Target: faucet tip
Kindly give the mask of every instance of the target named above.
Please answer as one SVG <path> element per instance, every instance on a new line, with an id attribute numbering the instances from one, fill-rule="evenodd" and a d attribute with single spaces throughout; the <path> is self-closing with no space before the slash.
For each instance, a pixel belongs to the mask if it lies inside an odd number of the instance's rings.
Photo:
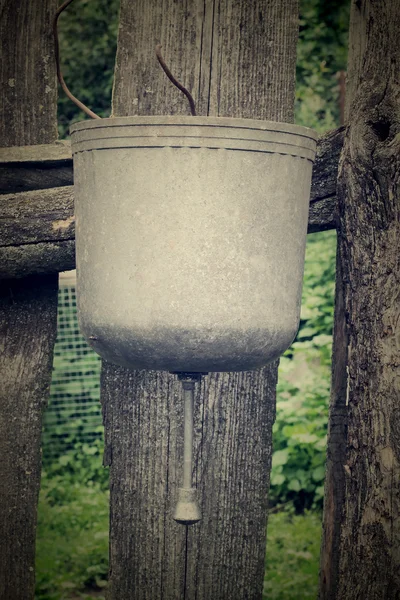
<path id="1" fill-rule="evenodd" d="M 176 522 L 185 525 L 191 525 L 201 521 L 201 514 L 199 505 L 197 500 L 196 489 L 194 488 L 178 488 L 178 500 L 173 517 Z"/>

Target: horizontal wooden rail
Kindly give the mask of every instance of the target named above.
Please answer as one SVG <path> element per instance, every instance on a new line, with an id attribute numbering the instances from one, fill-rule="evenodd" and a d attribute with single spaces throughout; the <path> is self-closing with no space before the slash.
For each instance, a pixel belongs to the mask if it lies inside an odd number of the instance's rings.
<path id="1" fill-rule="evenodd" d="M 64 142 L 49 145 L 0 149 L 0 279 L 18 278 L 33 274 L 46 274 L 75 269 L 75 229 L 72 158 L 69 144 Z M 309 233 L 335 228 L 336 200 L 336 181 L 339 157 L 343 142 L 343 127 L 321 137 L 318 143 L 317 156 L 313 171 L 308 229 Z"/>
<path id="2" fill-rule="evenodd" d="M 313 233 L 319 231 L 336 228 L 336 185 L 339 160 L 344 138 L 344 127 L 341 127 L 320 137 L 318 141 L 316 158 L 313 169 L 308 227 L 308 233 Z"/>
<path id="3" fill-rule="evenodd" d="M 60 141 L 53 144 L 0 148 L 0 194 L 15 193 L 33 190 L 51 188 L 73 184 L 73 174 L 71 148 L 70 143 L 66 141 Z"/>

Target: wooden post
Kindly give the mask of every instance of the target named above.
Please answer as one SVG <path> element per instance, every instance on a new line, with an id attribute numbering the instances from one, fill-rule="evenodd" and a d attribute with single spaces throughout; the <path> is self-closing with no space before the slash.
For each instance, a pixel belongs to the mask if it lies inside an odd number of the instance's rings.
<path id="1" fill-rule="evenodd" d="M 105 461 L 110 467 L 111 504 L 109 600 L 208 599 L 216 600 L 261 598 L 264 572 L 268 490 L 272 448 L 271 439 L 275 410 L 276 363 L 255 372 L 212 374 L 205 377 L 197 394 L 195 410 L 195 478 L 199 489 L 203 521 L 187 530 L 172 520 L 176 488 L 180 485 L 183 423 L 183 404 L 179 385 L 174 376 L 164 372 L 133 372 L 104 363 L 102 374 L 102 394 L 106 441 Z M 113 116 L 140 114 L 189 114 L 186 100 L 167 79 L 156 62 L 155 45 L 161 43 L 164 56 L 173 73 L 194 95 L 199 115 L 246 117 L 292 122 L 293 118 L 298 11 L 297 0 L 216 1 L 190 0 L 184 4 L 171 0 L 161 3 L 154 0 L 122 1 L 118 49 L 113 97 Z"/>
<path id="2" fill-rule="evenodd" d="M 29 600 L 34 598 L 34 568 L 37 500 L 40 482 L 42 412 L 45 405 L 49 389 L 53 348 L 56 332 L 57 290 L 57 275 L 2 281 L 0 292 L 0 370 L 1 374 L 0 401 L 0 599 L 5 600 Z M 57 92 L 52 53 L 51 16 L 55 8 L 55 0 L 16 1 L 3 3 L 0 36 L 2 47 L 0 78 L 2 93 L 0 97 L 0 146 L 12 146 L 51 143 L 57 138 L 56 115 L 56 98 Z"/>
<path id="3" fill-rule="evenodd" d="M 394 600 L 400 597 L 400 408 L 399 401 L 400 379 L 400 187 L 400 5 L 396 0 L 362 1 L 352 2 L 346 109 L 347 128 L 339 168 L 337 197 L 339 205 L 338 237 L 339 263 L 334 348 L 334 368 L 325 503 L 324 534 L 322 549 L 320 598 L 324 600 Z"/>

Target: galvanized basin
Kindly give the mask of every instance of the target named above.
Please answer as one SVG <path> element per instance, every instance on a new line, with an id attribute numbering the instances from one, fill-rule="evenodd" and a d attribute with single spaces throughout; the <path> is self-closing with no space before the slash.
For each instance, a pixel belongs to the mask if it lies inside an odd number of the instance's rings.
<path id="1" fill-rule="evenodd" d="M 247 370 L 259 367 L 276 358 L 290 345 L 298 330 L 312 165 L 315 156 L 316 134 L 307 128 L 282 123 L 225 118 L 154 116 L 105 119 L 77 123 L 71 128 L 75 184 L 78 312 L 81 330 L 92 347 L 106 360 L 132 368 L 198 372 Z"/>

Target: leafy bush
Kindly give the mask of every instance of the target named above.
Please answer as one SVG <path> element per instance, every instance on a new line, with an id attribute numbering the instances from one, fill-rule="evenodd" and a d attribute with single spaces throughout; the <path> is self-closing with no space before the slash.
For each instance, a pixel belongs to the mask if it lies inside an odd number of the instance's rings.
<path id="1" fill-rule="evenodd" d="M 104 596 L 98 596 L 98 592 L 106 587 L 108 571 L 108 511 L 109 495 L 97 485 L 92 483 L 83 484 L 72 481 L 59 475 L 51 477 L 43 474 L 39 502 L 36 553 L 36 600 L 64 600 L 77 597 L 77 593 L 97 591 L 96 600 L 104 600 Z M 82 594 L 82 598 L 92 597 Z"/>
<path id="2" fill-rule="evenodd" d="M 346 0 L 333 0 L 326 2 L 319 0 L 300 0 L 300 22 L 299 41 L 297 49 L 296 98 L 296 123 L 314 128 L 320 133 L 337 127 L 339 123 L 339 91 L 338 72 L 346 69 L 347 53 L 347 45 L 350 1 Z"/>
<path id="3" fill-rule="evenodd" d="M 333 316 L 336 239 L 335 231 L 309 235 L 307 246 L 300 329 L 295 342 L 281 359 L 277 392 L 277 413 L 273 431 L 274 450 L 272 464 L 270 498 L 272 505 L 282 503 L 293 502 L 297 510 L 301 511 L 312 506 L 322 507 L 325 469 L 326 440 L 330 386 L 330 370 Z"/>
<path id="4" fill-rule="evenodd" d="M 285 511 L 270 515 L 268 521 L 268 536 L 266 558 L 266 569 L 263 599 L 268 600 L 313 600 L 317 597 L 320 541 L 321 535 L 321 513 L 307 513 L 300 515 L 294 515 Z"/>
<path id="5" fill-rule="evenodd" d="M 47 485 L 47 497 L 51 497 L 53 502 L 64 502 L 67 498 L 67 490 L 74 486 L 75 484 L 85 486 L 95 486 L 105 492 L 108 488 L 108 470 L 103 467 L 103 459 L 104 445 L 102 439 L 96 439 L 90 444 L 76 441 L 73 448 L 50 463 L 45 468 L 42 473 L 42 485 Z"/>
<path id="6" fill-rule="evenodd" d="M 69 6 L 59 19 L 59 32 L 61 63 L 62 71 L 68 87 L 75 96 L 101 117 L 109 117 L 111 109 L 111 96 L 117 41 L 119 0 L 80 0 Z M 59 90 L 58 108 L 59 112 L 59 131 L 60 137 L 67 137 L 70 122 L 88 117 L 75 104 L 71 102 L 63 92 Z"/>

